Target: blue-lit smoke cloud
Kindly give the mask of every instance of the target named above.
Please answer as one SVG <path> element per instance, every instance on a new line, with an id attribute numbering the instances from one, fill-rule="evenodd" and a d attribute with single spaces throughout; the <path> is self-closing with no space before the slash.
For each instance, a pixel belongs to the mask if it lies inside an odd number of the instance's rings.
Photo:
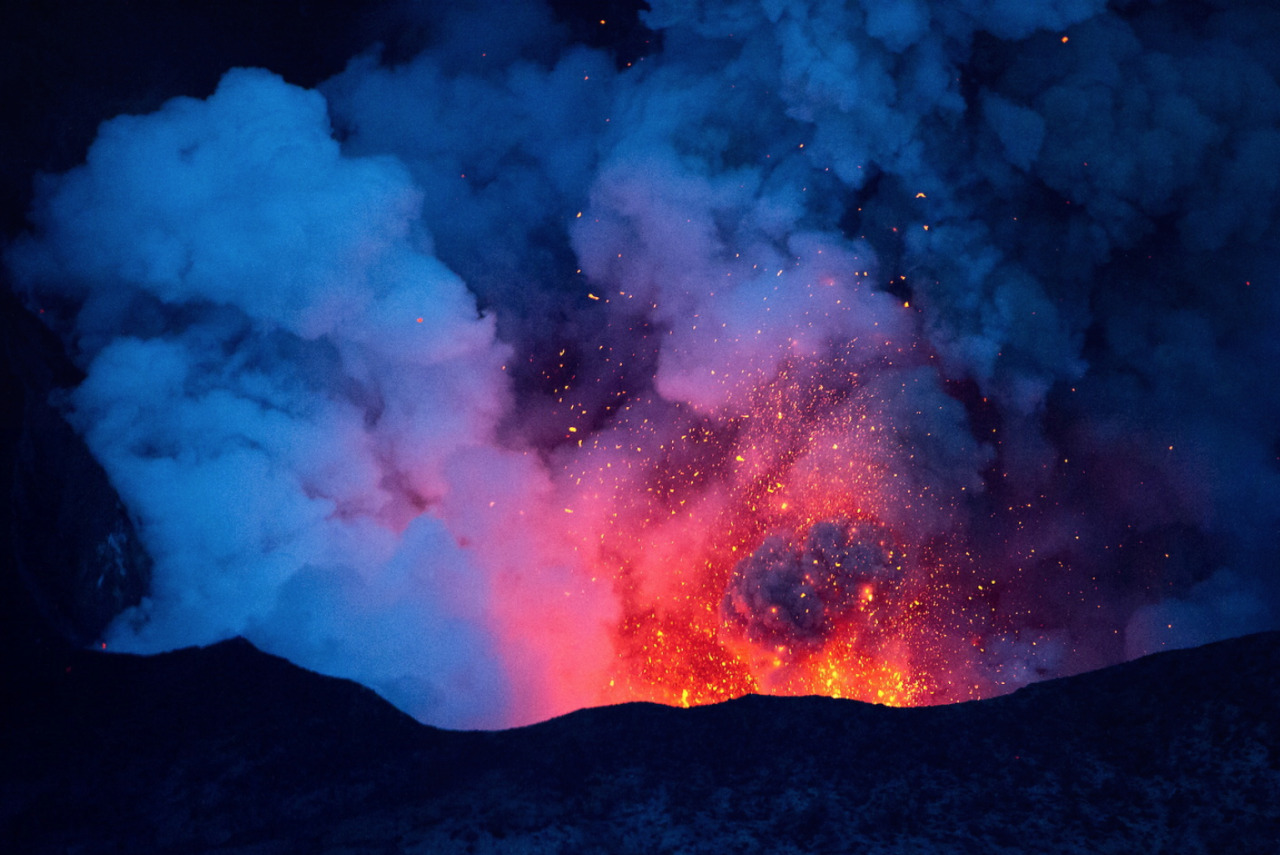
<path id="1" fill-rule="evenodd" d="M 84 166 L 40 185 L 31 234 L 7 255 L 15 277 L 67 338 L 88 375 L 66 407 L 126 502 L 157 565 L 151 598 L 115 622 L 113 646 L 150 652 L 239 634 L 311 668 L 362 680 L 425 721 L 462 726 L 506 725 L 562 711 L 543 684 L 592 686 L 609 661 L 613 595 L 549 529 L 565 423 L 607 432 L 620 394 L 713 413 L 733 406 L 731 390 L 709 373 L 859 337 L 872 328 L 917 341 L 931 359 L 885 381 L 885 406 L 921 474 L 941 493 L 960 497 L 965 529 L 996 585 L 981 667 L 1009 684 L 1277 624 L 1280 430 L 1277 184 L 1280 180 L 1280 16 L 1261 3 L 787 2 L 651 3 L 651 52 L 620 69 L 612 55 L 573 43 L 548 10 L 422 12 L 429 43 L 398 66 L 364 55 L 315 93 L 258 70 L 230 70 L 215 95 L 104 123 Z M 853 313 L 809 315 L 798 283 L 819 276 L 862 281 Z M 566 410 L 555 370 L 569 361 L 577 396 Z"/>

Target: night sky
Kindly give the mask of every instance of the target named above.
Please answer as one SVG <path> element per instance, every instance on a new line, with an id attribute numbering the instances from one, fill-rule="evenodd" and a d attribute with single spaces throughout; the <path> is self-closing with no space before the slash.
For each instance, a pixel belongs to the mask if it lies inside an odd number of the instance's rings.
<path id="1" fill-rule="evenodd" d="M 86 379 L 57 402 L 107 471 L 155 564 L 150 596 L 118 617 L 102 639 L 109 649 L 151 653 L 240 635 L 309 669 L 359 680 L 422 721 L 459 728 L 520 725 L 588 705 L 636 700 L 702 704 L 751 692 L 832 695 L 903 705 L 965 700 L 1179 646 L 1280 626 L 1280 83 L 1280 14 L 1270 2 L 1011 1 L 650 2 L 651 10 L 457 2 L 383 7 L 397 34 L 312 89 L 285 81 L 282 67 L 228 69 L 216 87 L 103 123 L 80 165 L 37 181 L 27 230 L 3 255 L 21 299 L 61 337 Z"/>

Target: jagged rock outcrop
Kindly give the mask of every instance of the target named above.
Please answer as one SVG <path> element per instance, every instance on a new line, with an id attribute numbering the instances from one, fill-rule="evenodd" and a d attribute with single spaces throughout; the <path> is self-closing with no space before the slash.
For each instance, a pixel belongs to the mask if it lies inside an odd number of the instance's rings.
<path id="1" fill-rule="evenodd" d="M 148 589 L 150 563 L 134 532 L 133 526 L 101 467 L 52 403 L 57 390 L 78 383 L 78 375 L 53 336 L 7 292 L 0 293 L 0 468 L 3 490 L 0 544 L 3 557 L 5 642 L 12 656 L 34 645 L 68 643 L 80 646 L 93 642 L 117 613 L 138 602 Z"/>

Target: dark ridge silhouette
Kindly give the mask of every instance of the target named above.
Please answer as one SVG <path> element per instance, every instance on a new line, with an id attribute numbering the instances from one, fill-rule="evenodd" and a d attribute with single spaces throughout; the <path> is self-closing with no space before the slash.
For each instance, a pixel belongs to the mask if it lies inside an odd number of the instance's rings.
<path id="1" fill-rule="evenodd" d="M 0 834 L 14 852 L 533 852 L 910 851 L 943 852 L 1273 852 L 1280 826 L 1280 633 L 1266 633 L 1151 657 L 1085 675 L 1041 683 L 1004 697 L 946 707 L 896 709 L 825 698 L 750 697 L 689 711 L 641 703 L 585 710 L 534 726 L 502 732 L 450 732 L 417 724 L 359 685 L 305 671 L 239 640 L 152 657 L 76 652 L 30 678 L 7 709 L 0 749 L 8 772 L 0 786 Z"/>

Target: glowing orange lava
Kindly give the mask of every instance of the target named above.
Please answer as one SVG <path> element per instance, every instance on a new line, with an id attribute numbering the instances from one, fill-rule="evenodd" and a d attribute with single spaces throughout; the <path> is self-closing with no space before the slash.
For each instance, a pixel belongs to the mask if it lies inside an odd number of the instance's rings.
<path id="1" fill-rule="evenodd" d="M 985 694 L 964 656 L 966 618 L 954 606 L 957 582 L 971 572 L 957 543 L 952 502 L 926 474 L 912 474 L 910 454 L 878 403 L 885 375 L 913 383 L 913 371 L 856 361 L 851 347 L 817 358 L 787 358 L 772 372 L 751 377 L 746 398 L 708 415 L 665 403 L 631 403 L 610 430 L 594 434 L 565 467 L 573 490 L 566 500 L 581 551 L 602 576 L 612 579 L 624 613 L 615 633 L 617 660 L 602 702 L 646 700 L 684 706 L 717 702 L 750 693 L 844 697 L 895 705 L 942 703 Z M 874 368 L 881 387 L 868 390 L 861 378 Z"/>

